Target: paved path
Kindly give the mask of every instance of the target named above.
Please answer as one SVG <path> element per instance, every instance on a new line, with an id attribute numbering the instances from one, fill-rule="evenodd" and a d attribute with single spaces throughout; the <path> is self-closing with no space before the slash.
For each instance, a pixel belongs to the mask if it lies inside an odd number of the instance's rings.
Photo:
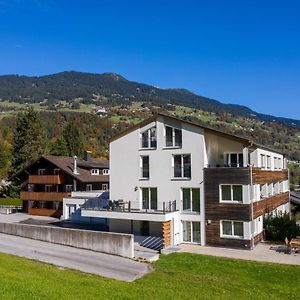
<path id="1" fill-rule="evenodd" d="M 213 247 L 185 244 L 180 244 L 180 252 L 185 252 L 201 254 L 214 256 L 231 258 L 267 262 L 285 264 L 296 265 L 300 265 L 300 253 L 294 254 L 287 254 L 284 252 L 285 246 L 272 245 L 265 243 L 260 243 L 252 250 L 244 250 L 224 248 Z"/>
<path id="2" fill-rule="evenodd" d="M 149 265 L 124 258 L 92 251 L 86 250 L 55 244 L 30 239 L 4 234 L 0 234 L 0 252 L 7 253 L 19 256 L 37 260 L 48 263 L 67 268 L 79 270 L 83 272 L 90 273 L 110 278 L 127 281 L 133 281 L 151 271 L 151 267 Z"/>

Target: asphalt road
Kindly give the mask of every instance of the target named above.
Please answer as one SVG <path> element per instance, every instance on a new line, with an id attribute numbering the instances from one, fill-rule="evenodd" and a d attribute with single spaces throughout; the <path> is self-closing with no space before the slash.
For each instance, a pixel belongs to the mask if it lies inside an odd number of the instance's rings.
<path id="1" fill-rule="evenodd" d="M 133 281 L 141 277 L 151 271 L 151 267 L 147 264 L 120 257 L 77 248 L 44 242 L 0 233 L 0 252 L 37 260 L 44 262 L 53 264 L 61 267 L 79 270 L 86 273 L 90 273 L 114 279 L 126 281 Z"/>

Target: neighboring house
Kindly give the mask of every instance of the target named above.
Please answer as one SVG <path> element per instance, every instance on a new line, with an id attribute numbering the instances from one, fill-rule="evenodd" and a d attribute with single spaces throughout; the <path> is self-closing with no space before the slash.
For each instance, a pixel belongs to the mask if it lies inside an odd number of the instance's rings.
<path id="1" fill-rule="evenodd" d="M 137 236 L 161 236 L 164 247 L 184 243 L 193 243 L 203 245 L 225 246 L 251 249 L 263 238 L 263 216 L 273 211 L 289 211 L 289 183 L 286 161 L 280 153 L 255 144 L 251 141 L 189 122 L 184 121 L 162 114 L 158 114 L 112 138 L 110 145 L 110 204 L 105 208 L 82 208 L 82 216 L 107 218 L 110 231 L 133 233 Z"/>
<path id="2" fill-rule="evenodd" d="M 106 160 L 90 158 L 89 153 L 86 152 L 83 160 L 76 157 L 42 156 L 23 170 L 14 176 L 14 180 L 22 184 L 23 188 L 20 197 L 23 201 L 23 207 L 27 214 L 60 217 L 63 212 L 63 198 L 71 196 L 71 191 L 93 191 L 108 190 L 109 186 L 109 162 Z"/>

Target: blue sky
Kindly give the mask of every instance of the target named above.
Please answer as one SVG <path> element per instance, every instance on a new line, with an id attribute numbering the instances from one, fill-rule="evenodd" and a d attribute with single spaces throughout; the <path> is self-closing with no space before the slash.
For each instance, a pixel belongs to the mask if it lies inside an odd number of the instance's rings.
<path id="1" fill-rule="evenodd" d="M 162 87 L 184 87 L 196 93 L 228 103 L 236 103 L 248 106 L 259 112 L 300 119 L 298 105 L 300 98 L 300 1 L 294 0 L 233 1 L 229 0 L 217 1 L 163 1 L 152 0 L 147 1 L 87 0 L 83 1 L 47 0 L 0 0 L 0 74 L 42 75 L 68 70 L 73 70 L 98 73 L 109 72 L 116 72 L 129 79 Z"/>

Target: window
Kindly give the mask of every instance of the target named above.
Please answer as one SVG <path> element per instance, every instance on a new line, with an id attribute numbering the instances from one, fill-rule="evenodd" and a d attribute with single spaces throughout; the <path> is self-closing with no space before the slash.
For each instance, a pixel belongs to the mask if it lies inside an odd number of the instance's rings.
<path id="1" fill-rule="evenodd" d="M 189 211 L 196 212 L 200 212 L 200 189 L 198 188 L 182 188 L 182 207 L 183 211 Z"/>
<path id="2" fill-rule="evenodd" d="M 45 192 L 51 192 L 52 190 L 52 185 L 45 185 Z"/>
<path id="3" fill-rule="evenodd" d="M 38 175 L 45 175 L 46 171 L 45 169 L 38 169 Z"/>
<path id="4" fill-rule="evenodd" d="M 221 185 L 220 188 L 220 201 L 222 202 L 226 202 L 230 201 L 235 202 L 243 202 L 243 190 L 242 185 Z"/>
<path id="5" fill-rule="evenodd" d="M 174 178 L 191 178 L 191 155 L 189 154 L 185 154 L 181 155 L 173 155 L 173 160 L 174 174 Z"/>
<path id="6" fill-rule="evenodd" d="M 226 156 L 226 162 L 227 166 L 232 167 L 243 167 L 243 154 L 241 153 L 227 153 Z"/>
<path id="7" fill-rule="evenodd" d="M 153 127 L 141 133 L 141 148 L 156 148 L 157 144 L 156 131 L 156 127 Z"/>
<path id="8" fill-rule="evenodd" d="M 276 157 L 274 157 L 274 169 L 278 169 L 278 158 Z"/>
<path id="9" fill-rule="evenodd" d="M 201 238 L 200 231 L 200 222 L 183 221 L 182 223 L 183 233 L 183 240 L 184 242 L 195 243 L 200 244 L 201 242 L 200 236 Z"/>
<path id="10" fill-rule="evenodd" d="M 142 208 L 145 209 L 157 210 L 157 188 L 141 188 L 142 198 Z"/>
<path id="11" fill-rule="evenodd" d="M 267 168 L 270 169 L 271 169 L 271 156 L 268 155 L 267 158 Z"/>
<path id="12" fill-rule="evenodd" d="M 103 172 L 102 170 L 103 175 L 109 175 L 109 169 L 103 169 Z"/>
<path id="13" fill-rule="evenodd" d="M 73 186 L 71 185 L 66 185 L 65 188 L 66 192 L 72 192 L 73 188 Z"/>
<path id="14" fill-rule="evenodd" d="M 261 164 L 261 168 L 265 168 L 266 166 L 265 159 L 265 155 L 261 154 L 260 156 Z"/>
<path id="15" fill-rule="evenodd" d="M 60 169 L 54 169 L 53 172 L 54 175 L 59 175 L 60 173 Z"/>
<path id="16" fill-rule="evenodd" d="M 237 221 L 221 221 L 221 236 L 226 237 L 231 237 L 242 238 L 244 237 L 243 222 Z"/>
<path id="17" fill-rule="evenodd" d="M 182 145 L 182 130 L 180 129 L 175 128 L 168 126 L 165 127 L 166 133 L 166 147 L 181 147 Z"/>
<path id="18" fill-rule="evenodd" d="M 59 210 L 60 208 L 60 202 L 53 202 L 53 209 L 55 210 Z"/>
<path id="19" fill-rule="evenodd" d="M 141 178 L 145 179 L 149 179 L 149 156 L 141 156 Z"/>
<path id="20" fill-rule="evenodd" d="M 99 175 L 99 169 L 91 169 L 91 175 Z"/>
<path id="21" fill-rule="evenodd" d="M 102 190 L 108 190 L 108 184 L 102 184 Z"/>
<path id="22" fill-rule="evenodd" d="M 277 165 L 278 169 L 282 169 L 282 159 L 280 158 L 277 159 L 278 164 Z"/>
<path id="23" fill-rule="evenodd" d="M 87 184 L 86 187 L 86 191 L 92 191 L 92 184 Z"/>

